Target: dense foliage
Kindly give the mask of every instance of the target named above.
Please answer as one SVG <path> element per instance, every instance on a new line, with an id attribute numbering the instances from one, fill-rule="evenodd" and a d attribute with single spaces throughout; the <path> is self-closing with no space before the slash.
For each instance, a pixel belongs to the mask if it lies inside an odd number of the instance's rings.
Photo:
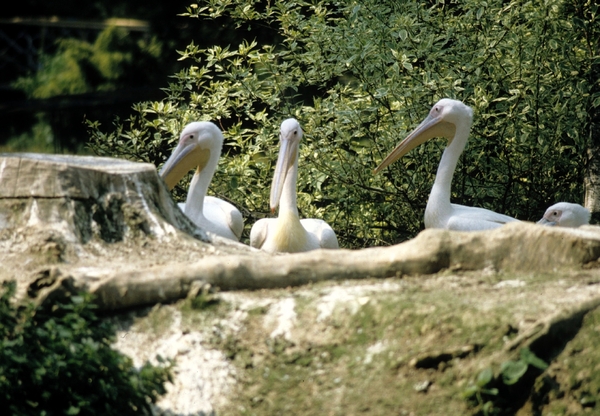
<path id="1" fill-rule="evenodd" d="M 189 6 L 187 16 L 230 24 L 244 40 L 237 45 L 200 48 L 192 42 L 180 55 L 188 67 L 174 76 L 163 101 L 137 104 L 134 116 L 108 133 L 97 123 L 91 123 L 91 148 L 100 155 L 118 156 L 160 164 L 168 157 L 183 126 L 193 120 L 212 120 L 224 129 L 227 142 L 221 164 L 211 186 L 212 192 L 232 201 L 245 212 L 247 226 L 268 213 L 268 193 L 278 146 L 278 126 L 285 117 L 297 117 L 306 132 L 301 149 L 298 187 L 301 216 L 323 218 L 333 226 L 342 245 L 354 248 L 398 242 L 415 235 L 422 228 L 425 205 L 445 141 L 433 141 L 413 151 L 377 177 L 371 172 L 389 150 L 425 117 L 433 103 L 443 97 L 461 99 L 476 111 L 470 139 L 453 180 L 453 202 L 485 207 L 525 220 L 537 220 L 549 204 L 562 200 L 582 203 L 590 109 L 599 104 L 591 69 L 597 49 L 588 36 L 597 28 L 597 6 L 579 0 L 518 2 L 472 0 L 417 2 L 287 1 L 265 4 L 248 0 L 208 1 Z M 271 42 L 255 41 L 256 31 L 271 33 Z M 181 199 L 187 186 L 184 182 L 174 195 Z"/>
<path id="2" fill-rule="evenodd" d="M 101 32 L 93 43 L 71 38 L 59 39 L 57 54 L 42 57 L 42 69 L 31 76 L 24 76 L 17 79 L 14 84 L 17 88 L 22 89 L 29 98 L 47 98 L 60 95 L 77 94 L 98 91 L 113 91 L 127 86 L 146 85 L 151 82 L 150 77 L 155 74 L 149 71 L 143 71 L 142 68 L 156 64 L 159 60 L 162 47 L 155 37 L 137 40 L 133 39 L 125 29 L 109 26 Z"/>
<path id="3" fill-rule="evenodd" d="M 110 347 L 114 334 L 112 326 L 96 316 L 89 294 L 74 296 L 49 308 L 37 308 L 32 305 L 17 307 L 11 298 L 14 294 L 15 286 L 13 282 L 3 284 L 0 296 L 0 400 L 4 414 L 15 415 L 108 415 L 151 414 L 150 404 L 165 392 L 164 383 L 171 378 L 169 364 L 156 367 L 146 363 L 139 371 L 134 368 L 130 359 Z"/>

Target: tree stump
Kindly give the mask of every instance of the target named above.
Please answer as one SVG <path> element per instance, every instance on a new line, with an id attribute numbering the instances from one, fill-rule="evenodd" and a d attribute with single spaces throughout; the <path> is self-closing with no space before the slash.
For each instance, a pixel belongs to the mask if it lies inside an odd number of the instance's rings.
<path id="1" fill-rule="evenodd" d="M 182 230 L 207 242 L 212 241 L 205 233 L 193 226 L 174 204 L 168 191 L 157 174 L 154 165 L 117 159 L 83 156 L 26 154 L 2 154 L 0 158 L 0 230 L 3 234 L 19 228 L 46 226 L 61 232 L 69 242 L 84 244 L 94 238 L 107 242 L 115 242 L 142 236 L 152 236 L 159 239 Z"/>
<path id="2" fill-rule="evenodd" d="M 148 264 L 156 263 L 156 256 L 162 247 L 167 257 L 174 251 L 184 246 L 193 252 L 201 253 L 216 245 L 233 248 L 234 253 L 244 248 L 241 244 L 229 243 L 196 227 L 178 208 L 153 165 L 111 158 L 84 156 L 28 154 L 0 154 L 0 258 L 4 267 L 0 274 L 0 280 L 17 279 L 30 281 L 33 276 L 45 275 L 38 270 L 53 264 L 71 265 L 75 264 L 98 265 L 108 268 L 120 266 L 114 262 L 122 256 L 126 264 L 144 260 L 142 249 L 146 250 Z"/>

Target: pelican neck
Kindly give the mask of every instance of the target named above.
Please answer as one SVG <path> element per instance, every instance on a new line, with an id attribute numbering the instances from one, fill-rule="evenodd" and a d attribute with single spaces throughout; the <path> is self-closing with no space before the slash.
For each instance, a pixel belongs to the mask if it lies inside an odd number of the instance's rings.
<path id="1" fill-rule="evenodd" d="M 460 123 L 457 123 L 455 134 L 450 143 L 444 150 L 439 164 L 434 182 L 428 201 L 428 207 L 437 208 L 450 205 L 451 195 L 451 186 L 455 170 L 459 159 L 467 143 L 471 125 L 471 120 Z"/>
<path id="2" fill-rule="evenodd" d="M 298 217 L 299 215 L 297 204 L 297 195 L 296 188 L 297 184 L 298 168 L 298 161 L 296 157 L 296 160 L 292 166 L 288 170 L 285 181 L 283 185 L 282 192 L 279 203 L 279 210 L 280 216 L 282 212 L 291 213 Z"/>

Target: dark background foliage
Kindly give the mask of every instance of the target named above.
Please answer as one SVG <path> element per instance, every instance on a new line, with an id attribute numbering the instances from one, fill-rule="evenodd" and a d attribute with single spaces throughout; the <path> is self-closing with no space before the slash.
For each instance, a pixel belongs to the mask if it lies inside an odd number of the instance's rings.
<path id="1" fill-rule="evenodd" d="M 129 116 L 133 103 L 151 100 L 162 100 L 166 95 L 161 89 L 168 85 L 169 77 L 184 67 L 177 51 L 182 50 L 191 42 L 201 46 L 233 43 L 237 35 L 226 19 L 208 23 L 179 16 L 190 3 L 185 0 L 168 1 L 101 1 L 84 3 L 68 1 L 45 2 L 25 0 L 3 9 L 0 13 L 0 88 L 0 146 L 12 141 L 6 150 L 31 150 L 30 136 L 33 124 L 39 129 L 32 134 L 45 134 L 50 145 L 33 150 L 74 153 L 86 152 L 85 146 L 87 134 L 85 120 L 95 120 L 106 124 Z M 93 25 L 112 18 L 139 19 L 148 24 L 147 30 L 139 31 L 110 27 L 103 31 Z M 21 78 L 22 82 L 15 87 L 15 81 Z M 52 24 L 46 21 L 52 18 L 57 19 Z M 20 24 L 13 20 L 20 17 Z"/>

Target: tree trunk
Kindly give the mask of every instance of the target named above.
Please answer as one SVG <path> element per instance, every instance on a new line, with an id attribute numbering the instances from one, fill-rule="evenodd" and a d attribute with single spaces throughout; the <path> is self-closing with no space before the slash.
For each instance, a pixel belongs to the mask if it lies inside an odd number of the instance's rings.
<path id="1" fill-rule="evenodd" d="M 584 204 L 592 213 L 591 223 L 596 224 L 600 223 L 600 119 L 598 111 L 592 111 L 592 122 L 590 128 L 590 134 L 587 151 L 588 159 L 588 163 L 585 175 L 584 186 L 585 184 L 585 200 Z"/>

